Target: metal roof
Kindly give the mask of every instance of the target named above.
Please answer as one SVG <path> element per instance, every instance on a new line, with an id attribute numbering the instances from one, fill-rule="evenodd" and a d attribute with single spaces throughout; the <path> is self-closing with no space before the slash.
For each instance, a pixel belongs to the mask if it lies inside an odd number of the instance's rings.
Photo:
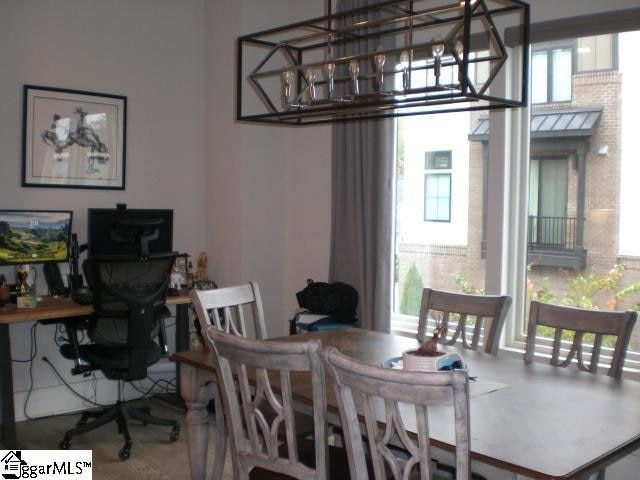
<path id="1" fill-rule="evenodd" d="M 593 135 L 598 126 L 602 111 L 602 107 L 588 107 L 584 108 L 562 109 L 547 109 L 531 110 L 531 138 L 572 137 L 587 137 Z M 468 135 L 470 141 L 487 141 L 489 136 L 489 115 L 482 115 L 478 119 Z"/>

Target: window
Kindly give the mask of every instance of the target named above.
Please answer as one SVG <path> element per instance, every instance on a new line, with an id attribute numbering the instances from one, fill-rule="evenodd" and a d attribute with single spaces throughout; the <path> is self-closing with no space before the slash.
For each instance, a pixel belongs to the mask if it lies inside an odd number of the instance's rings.
<path id="1" fill-rule="evenodd" d="M 423 288 L 428 286 L 442 290 L 476 292 L 484 290 L 485 264 L 480 251 L 481 245 L 482 219 L 475 217 L 476 208 L 470 206 L 483 205 L 484 185 L 482 179 L 484 170 L 481 147 L 468 140 L 470 125 L 475 123 L 480 114 L 476 112 L 454 112 L 445 114 L 397 118 L 397 141 L 395 225 L 395 268 L 394 275 L 392 329 L 398 332 L 411 332 L 415 335 Z M 474 216 L 473 224 L 470 219 L 472 212 Z"/>
<path id="2" fill-rule="evenodd" d="M 511 118 L 477 111 L 398 118 L 398 162 L 396 182 L 395 274 L 392 330 L 415 333 L 423 286 L 470 293 L 509 293 L 513 299 L 510 320 L 504 332 L 509 347 L 524 348 L 530 299 L 595 309 L 640 310 L 640 224 L 637 220 L 637 192 L 640 181 L 640 166 L 636 124 L 640 105 L 640 93 L 634 87 L 640 77 L 636 53 L 640 40 L 640 31 L 608 35 L 563 39 L 532 46 L 531 84 L 534 103 L 540 104 L 531 109 L 530 123 L 521 118 L 524 112 L 512 112 Z M 518 128 L 520 122 L 530 126 L 530 148 L 516 142 L 490 144 L 490 130 L 507 131 Z M 628 368 L 640 370 L 640 323 L 636 325 L 624 364 Z M 546 331 L 537 332 L 541 347 L 554 342 Z M 612 353 L 605 342 L 603 356 Z M 550 105 L 555 102 L 572 102 L 568 105 Z M 509 159 L 509 171 L 502 168 Z M 512 139 L 523 138 L 512 133 Z"/>
<path id="3" fill-rule="evenodd" d="M 609 70 L 614 68 L 614 35 L 606 34 L 608 35 L 601 35 L 578 38 L 577 51 L 577 70 L 580 72 L 586 72 L 600 70 Z"/>
<path id="4" fill-rule="evenodd" d="M 436 152 L 426 152 L 425 157 L 425 172 L 424 183 L 425 197 L 424 204 L 424 221 L 451 222 L 451 170 L 452 164 L 451 151 L 438 151 Z"/>
<path id="5" fill-rule="evenodd" d="M 533 111 L 531 122 L 528 243 L 525 315 L 515 315 L 515 346 L 525 338 L 529 300 L 535 299 L 545 302 L 592 309 L 640 310 L 640 250 L 637 239 L 640 234 L 637 219 L 637 187 L 640 180 L 640 167 L 637 160 L 640 151 L 637 139 L 637 113 L 640 109 L 640 95 L 635 87 L 638 77 L 636 48 L 640 41 L 640 31 L 569 39 L 576 45 L 576 75 L 572 76 L 568 67 L 563 69 L 566 79 L 555 75 L 553 85 L 573 82 L 572 108 L 539 107 Z M 630 341 L 625 368 L 640 368 L 640 329 L 637 325 Z M 542 351 L 554 341 L 551 333 L 540 326 L 536 340 Z M 534 55 L 539 54 L 537 61 L 551 68 L 551 48 L 537 52 L 534 45 Z M 605 337 L 602 356 L 611 355 L 613 342 Z M 590 114 L 595 122 L 590 126 L 583 122 Z M 599 72 L 616 68 L 616 72 L 604 76 Z M 532 75 L 540 75 L 534 60 Z M 539 88 L 537 101 L 544 97 Z"/>
<path id="6" fill-rule="evenodd" d="M 572 99 L 572 47 L 564 47 L 562 48 L 553 48 L 534 51 L 532 54 L 531 63 L 532 77 L 531 75 L 532 97 L 532 103 L 568 102 Z"/>
<path id="7" fill-rule="evenodd" d="M 573 231 L 571 220 L 567 216 L 568 162 L 566 158 L 531 158 L 530 163 L 529 202 L 529 245 L 541 248 L 553 248 L 564 249 L 567 244 L 567 230 Z"/>

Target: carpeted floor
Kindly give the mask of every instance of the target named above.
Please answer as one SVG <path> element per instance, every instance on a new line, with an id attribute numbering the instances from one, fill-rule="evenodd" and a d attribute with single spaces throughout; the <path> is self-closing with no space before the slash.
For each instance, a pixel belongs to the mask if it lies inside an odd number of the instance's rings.
<path id="1" fill-rule="evenodd" d="M 181 437 L 176 443 L 169 442 L 170 427 L 164 427 L 152 425 L 143 426 L 136 422 L 130 422 L 130 433 L 134 442 L 130 458 L 125 461 L 119 460 L 118 453 L 124 442 L 122 436 L 118 434 L 116 424 L 112 423 L 95 430 L 76 437 L 72 440 L 71 448 L 80 449 L 89 449 L 93 451 L 93 480 L 122 480 L 126 479 L 147 480 L 188 480 L 190 476 L 187 457 L 187 445 L 184 426 L 183 413 L 158 401 L 150 401 L 153 415 L 181 420 Z M 65 431 L 73 427 L 80 415 L 65 415 L 21 422 L 18 425 L 18 434 L 25 449 L 57 449 Z M 231 467 L 227 464 L 223 480 L 232 480 Z M 210 455 L 208 467 L 213 463 Z M 213 442 L 213 431 L 209 435 Z"/>

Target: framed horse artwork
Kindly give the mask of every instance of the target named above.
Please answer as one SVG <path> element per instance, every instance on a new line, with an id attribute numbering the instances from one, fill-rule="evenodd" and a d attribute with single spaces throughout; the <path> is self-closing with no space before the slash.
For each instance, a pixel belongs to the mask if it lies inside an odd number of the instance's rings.
<path id="1" fill-rule="evenodd" d="M 86 188 L 125 190 L 126 120 L 127 98 L 123 96 L 57 88 L 25 85 L 23 109 L 23 145 L 22 186 L 29 187 Z"/>

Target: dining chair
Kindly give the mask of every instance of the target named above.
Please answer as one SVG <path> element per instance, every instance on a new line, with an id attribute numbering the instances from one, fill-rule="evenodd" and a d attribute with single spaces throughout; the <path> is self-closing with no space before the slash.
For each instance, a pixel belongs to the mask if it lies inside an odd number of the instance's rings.
<path id="1" fill-rule="evenodd" d="M 320 356 L 321 343 L 317 341 L 297 342 L 284 342 L 246 339 L 209 327 L 206 333 L 215 354 L 216 367 L 223 396 L 223 402 L 229 426 L 233 468 L 239 480 L 273 478 L 288 478 L 324 480 L 328 478 L 329 467 L 326 400 L 324 371 Z M 312 405 L 314 425 L 313 443 L 307 442 L 304 449 L 296 433 L 292 379 L 301 372 L 308 372 L 310 376 L 309 386 L 312 390 Z M 331 479 L 342 478 L 346 472 L 346 460 L 341 463 L 331 458 Z M 267 403 L 276 414 L 271 420 L 262 409 Z"/>
<path id="2" fill-rule="evenodd" d="M 258 339 L 267 338 L 265 318 L 259 288 L 257 282 L 253 281 L 248 284 L 205 290 L 191 290 L 189 295 L 202 331 L 212 325 L 223 331 L 246 337 L 253 336 Z"/>
<path id="3" fill-rule="evenodd" d="M 333 380 L 335 395 L 338 401 L 341 423 L 343 428 L 350 472 L 352 480 L 367 480 L 369 476 L 364 454 L 365 450 L 363 442 L 367 442 L 375 480 L 414 478 L 418 471 L 420 480 L 431 479 L 436 470 L 432 457 L 429 432 L 428 408 L 452 405 L 454 421 L 451 426 L 455 433 L 456 451 L 455 480 L 470 480 L 470 433 L 468 376 L 466 371 L 436 372 L 429 373 L 390 369 L 364 364 L 341 353 L 331 346 L 323 351 L 323 360 Z M 396 454 L 398 447 L 405 450 L 408 458 L 401 462 Z M 364 432 L 362 431 L 359 416 L 363 416 Z M 402 445 L 390 445 L 394 439 Z"/>
<path id="4" fill-rule="evenodd" d="M 212 326 L 220 330 L 243 337 L 254 336 L 259 339 L 263 339 L 267 337 L 264 313 L 262 305 L 260 292 L 257 282 L 251 282 L 243 285 L 204 290 L 192 289 L 189 293 L 191 300 L 201 332 Z M 222 478 L 227 447 L 227 432 L 220 390 L 218 385 L 210 385 L 212 393 L 216 430 L 214 461 L 210 478 Z M 205 340 L 205 349 L 209 346 Z"/>
<path id="5" fill-rule="evenodd" d="M 266 324 L 259 286 L 257 282 L 253 281 L 247 284 L 206 290 L 191 290 L 190 295 L 201 330 L 205 332 L 208 327 L 212 327 L 230 334 L 245 338 L 266 339 L 267 335 Z M 227 435 L 220 390 L 218 386 L 214 384 L 212 391 L 216 429 L 216 449 L 212 471 L 212 478 L 221 478 L 224 467 L 224 460 L 226 456 Z M 313 419 L 303 413 L 296 413 L 296 437 L 303 438 L 313 431 Z M 268 405 L 263 405 L 263 410 L 269 420 L 275 414 Z"/>
<path id="6" fill-rule="evenodd" d="M 608 375 L 617 378 L 622 376 L 624 362 L 632 331 L 637 319 L 637 313 L 633 311 L 602 311 L 547 304 L 537 301 L 531 301 L 530 306 L 528 329 L 525 356 L 526 363 L 533 361 L 537 337 L 537 326 L 544 326 L 554 328 L 554 334 L 550 362 L 554 366 L 565 367 L 575 362 L 579 369 L 587 372 L 596 373 L 601 359 L 603 336 L 617 336 L 612 353 Z M 562 335 L 564 331 L 573 332 L 573 339 L 570 343 L 563 341 Z M 593 341 L 585 339 L 585 335 L 593 335 Z M 584 350 L 586 346 L 591 347 L 590 354 Z M 561 354 L 565 354 L 565 359 L 561 358 Z M 588 355 L 589 361 L 585 362 Z"/>
<path id="7" fill-rule="evenodd" d="M 418 332 L 417 338 L 422 343 L 427 339 L 428 321 L 431 315 L 442 315 L 443 324 L 448 328 L 452 315 L 458 316 L 455 331 L 449 336 L 445 333 L 440 340 L 441 344 L 452 345 L 459 339 L 465 348 L 469 349 L 478 350 L 482 340 L 483 352 L 494 354 L 498 352 L 500 337 L 508 309 L 511 303 L 511 297 L 507 296 L 481 295 L 474 295 L 451 292 L 424 287 L 419 317 Z M 469 317 L 474 317 L 471 336 L 469 340 L 468 322 Z"/>

